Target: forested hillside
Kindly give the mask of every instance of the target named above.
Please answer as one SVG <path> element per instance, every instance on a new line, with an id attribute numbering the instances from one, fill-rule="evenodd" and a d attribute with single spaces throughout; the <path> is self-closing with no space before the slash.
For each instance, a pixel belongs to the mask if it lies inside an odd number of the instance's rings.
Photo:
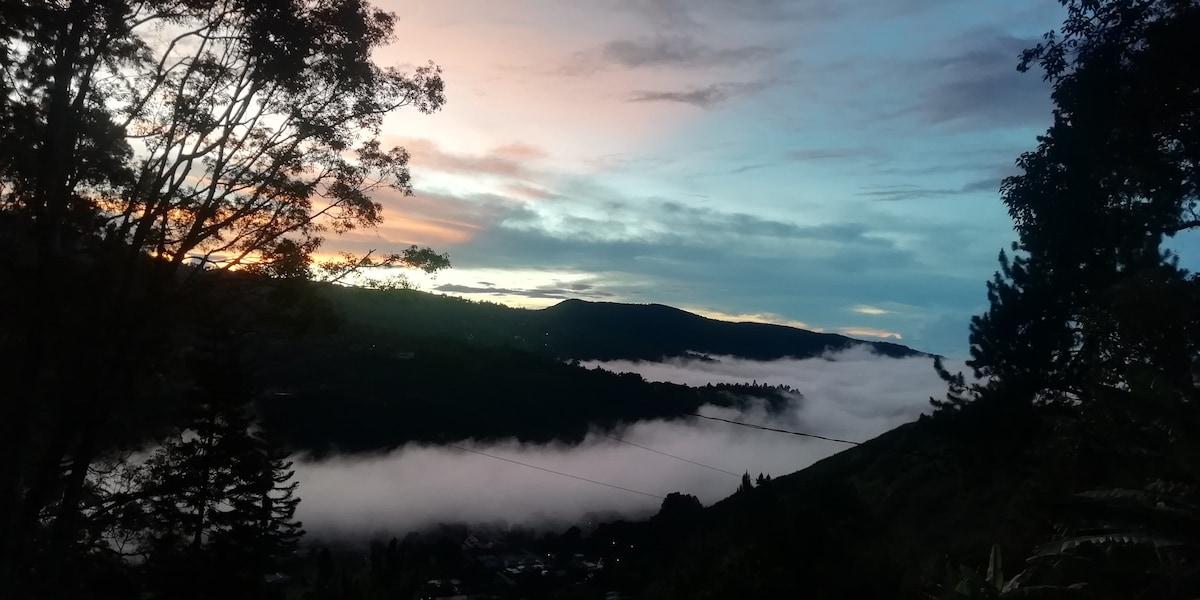
<path id="1" fill-rule="evenodd" d="M 902 345 L 886 342 L 856 340 L 839 334 L 819 333 L 780 325 L 718 321 L 667 306 L 567 300 L 543 310 L 518 309 L 407 290 L 371 290 L 351 288 L 328 288 L 326 292 L 338 307 L 339 313 L 350 323 L 398 336 L 443 337 L 462 342 L 511 347 L 560 359 L 637 360 L 656 360 L 693 353 L 734 356 L 751 359 L 808 358 L 858 345 L 868 345 L 875 353 L 896 358 L 922 354 Z"/>
<path id="2" fill-rule="evenodd" d="M 702 405 L 739 406 L 761 403 L 779 410 L 799 396 L 763 386 L 728 385 L 693 388 L 676 384 L 647 382 L 640 376 L 586 368 L 511 348 L 481 346 L 438 338 L 417 338 L 373 337 L 352 330 L 352 334 L 298 344 L 287 342 L 262 346 L 259 354 L 271 358 L 262 362 L 261 381 L 275 384 L 260 401 L 265 421 L 298 450 L 358 452 L 392 448 L 410 441 L 437 442 L 473 438 L 486 440 L 513 437 L 526 441 L 581 441 L 590 428 L 605 427 L 646 419 L 677 418 L 696 412 Z"/>
<path id="3" fill-rule="evenodd" d="M 752 359 L 809 358 L 863 343 L 884 356 L 898 357 L 922 355 L 901 345 L 854 340 L 840 335 L 814 333 L 783 326 L 715 321 L 666 306 L 568 301 L 544 310 L 525 310 L 408 290 L 372 290 L 313 285 L 303 288 L 315 301 L 313 309 L 327 316 L 326 326 L 303 334 L 280 328 L 255 345 L 264 419 L 298 450 L 355 452 L 392 448 L 409 441 L 448 441 L 467 438 L 496 439 L 514 436 L 524 441 L 581 440 L 589 429 L 648 419 L 684 417 L 706 404 L 744 407 L 758 401 L 778 409 L 799 396 L 763 386 L 711 386 L 697 389 L 666 383 L 650 383 L 633 374 L 619 375 L 574 364 L 581 359 L 657 360 L 681 356 L 728 355 Z"/>

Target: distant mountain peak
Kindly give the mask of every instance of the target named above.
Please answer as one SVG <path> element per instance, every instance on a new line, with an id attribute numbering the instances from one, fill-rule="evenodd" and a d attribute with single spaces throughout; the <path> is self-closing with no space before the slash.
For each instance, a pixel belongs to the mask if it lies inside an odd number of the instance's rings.
<path id="1" fill-rule="evenodd" d="M 878 354 L 891 357 L 928 356 L 905 346 L 889 342 L 859 340 L 838 334 L 815 332 L 779 324 L 717 320 L 657 302 L 641 304 L 569 299 L 540 310 L 519 309 L 408 290 L 372 295 L 371 290 L 333 289 L 345 315 L 352 321 L 405 336 L 447 337 L 477 344 L 512 347 L 562 359 L 597 360 L 650 360 L 686 356 L 689 352 L 763 360 L 786 358 L 811 358 L 865 344 Z"/>
<path id="2" fill-rule="evenodd" d="M 765 360 L 788 357 L 807 358 L 864 344 L 881 355 L 896 357 L 924 355 L 920 352 L 896 343 L 860 340 L 839 334 L 815 332 L 786 325 L 760 322 L 736 322 L 710 318 L 667 305 L 655 303 L 637 304 L 569 299 L 537 312 L 547 316 L 547 331 L 579 338 L 570 358 L 614 359 L 619 358 L 653 359 L 667 357 L 685 356 L 692 352 Z"/>

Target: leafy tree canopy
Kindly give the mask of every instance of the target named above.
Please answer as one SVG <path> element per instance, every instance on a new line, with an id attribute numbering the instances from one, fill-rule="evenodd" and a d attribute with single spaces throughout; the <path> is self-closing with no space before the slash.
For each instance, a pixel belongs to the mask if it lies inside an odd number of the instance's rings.
<path id="1" fill-rule="evenodd" d="M 365 267 L 404 266 L 437 270 L 449 265 L 445 256 L 421 247 L 382 257 L 342 259 L 313 268 L 313 257 L 326 235 L 379 224 L 384 216 L 375 192 L 411 193 L 407 151 L 383 145 L 384 116 L 399 108 L 436 112 L 445 102 L 440 70 L 432 64 L 405 71 L 377 64 L 372 57 L 390 41 L 396 17 L 361 0 L 25 0 L 5 3 L 0 13 L 0 312 L 21 317 L 0 323 L 0 375 L 10 385 L 0 409 L 0 541 L 0 596 L 19 598 L 29 573 L 64 572 L 66 552 L 87 525 L 81 506 L 91 465 L 117 449 L 141 443 L 179 422 L 190 376 L 183 364 L 198 319 L 233 295 L 191 285 L 205 269 L 248 270 L 275 278 L 338 277 Z M 35 557 L 31 539 L 49 539 L 47 550 Z M 241 294 L 248 303 L 262 294 Z"/>
<path id="2" fill-rule="evenodd" d="M 1016 161 L 1021 173 L 1004 180 L 1001 192 L 1019 235 L 1012 254 L 1000 253 L 1001 270 L 988 285 L 989 310 L 971 321 L 971 368 L 989 383 L 974 388 L 974 393 L 1003 391 L 1005 395 L 1030 400 L 1075 402 L 1093 396 L 1096 386 L 1127 384 L 1130 378 L 1149 372 L 1183 393 L 1195 395 L 1190 373 L 1200 342 L 1197 284 L 1163 245 L 1165 237 L 1200 226 L 1196 205 L 1200 186 L 1200 68 L 1189 57 L 1200 54 L 1200 3 L 1190 0 L 1063 0 L 1069 15 L 1060 31 L 1048 33 L 1041 44 L 1022 53 L 1020 70 L 1038 68 L 1053 86 L 1054 120 L 1035 148 Z M 972 396 L 960 380 L 951 377 L 953 404 Z"/>
<path id="3" fill-rule="evenodd" d="M 99 228 L 102 236 L 178 265 L 190 259 L 231 268 L 265 259 L 289 262 L 318 248 L 321 232 L 339 232 L 380 223 L 383 209 L 369 194 L 384 187 L 411 193 L 406 151 L 382 146 L 379 135 L 384 115 L 407 105 L 428 113 L 444 104 L 441 71 L 430 64 L 408 73 L 374 64 L 370 54 L 391 40 L 395 17 L 358 0 L 189 1 L 25 2 L 1 17 L 4 111 L 0 114 L 5 152 L 0 158 L 0 206 L 32 216 L 41 226 L 41 249 L 60 251 L 65 227 Z"/>

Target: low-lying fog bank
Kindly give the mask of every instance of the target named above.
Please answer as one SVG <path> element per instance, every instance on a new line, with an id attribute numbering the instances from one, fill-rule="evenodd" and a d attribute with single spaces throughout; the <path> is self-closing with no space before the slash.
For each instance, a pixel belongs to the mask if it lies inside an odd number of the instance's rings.
<path id="1" fill-rule="evenodd" d="M 308 530 L 321 536 L 364 535 L 385 531 L 395 534 L 444 522 L 485 523 L 500 521 L 527 524 L 574 521 L 592 512 L 615 511 L 634 518 L 654 513 L 667 493 L 678 491 L 696 495 L 707 505 L 732 493 L 740 482 L 738 476 L 720 472 L 785 475 L 845 448 L 843 444 L 751 429 L 714 421 L 689 418 L 680 420 L 637 422 L 615 431 L 594 431 L 578 445 L 459 442 L 459 448 L 412 444 L 383 455 L 336 457 L 316 462 L 296 461 L 301 501 L 298 515 Z M 588 363 L 619 372 L 637 372 L 649 380 L 690 384 L 753 382 L 790 386 L 802 393 L 781 413 L 769 414 L 761 403 L 743 411 L 706 406 L 701 414 L 852 440 L 866 440 L 912 419 L 927 410 L 930 396 L 942 397 L 946 389 L 927 358 L 890 359 L 856 348 L 823 358 L 762 362 L 720 357 L 715 361 L 688 360 Z M 614 437 L 714 468 L 705 468 L 612 439 Z"/>

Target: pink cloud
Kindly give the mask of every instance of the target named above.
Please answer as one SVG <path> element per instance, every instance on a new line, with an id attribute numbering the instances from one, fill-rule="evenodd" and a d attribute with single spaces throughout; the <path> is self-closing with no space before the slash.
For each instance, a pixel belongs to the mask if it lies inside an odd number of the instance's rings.
<path id="1" fill-rule="evenodd" d="M 441 113 L 431 116 L 405 113 L 391 120 L 391 129 L 402 137 L 435 139 L 449 151 L 478 153 L 518 141 L 543 151 L 533 155 L 518 147 L 496 156 L 512 160 L 537 158 L 542 155 L 575 162 L 602 154 L 637 151 L 704 116 L 687 107 L 661 103 L 635 103 L 626 101 L 639 90 L 690 89 L 729 79 L 729 67 L 627 68 L 604 69 L 589 76 L 565 75 L 563 68 L 581 54 L 610 46 L 615 40 L 653 36 L 653 27 L 634 15 L 595 3 L 467 2 L 409 3 L 387 0 L 378 4 L 399 14 L 395 43 L 376 56 L 384 64 L 420 64 L 430 59 L 443 67 L 448 101 Z M 737 71 L 737 80 L 763 76 L 754 66 Z"/>
<path id="2" fill-rule="evenodd" d="M 389 143 L 404 147 L 411 155 L 410 163 L 414 170 L 427 169 L 451 173 L 480 174 L 495 175 L 514 178 L 524 178 L 531 177 L 529 163 L 545 156 L 545 151 L 533 145 L 521 143 L 511 143 L 495 147 L 480 153 L 452 152 L 446 150 L 434 141 L 426 139 L 389 139 Z"/>
<path id="3" fill-rule="evenodd" d="M 502 218 L 505 210 L 499 198 L 483 198 L 478 201 L 419 191 L 411 196 L 404 196 L 394 191 L 376 191 L 375 198 L 383 207 L 384 223 L 375 229 L 357 230 L 329 240 L 326 245 L 326 250 L 334 251 L 359 247 L 366 242 L 382 251 L 413 244 L 427 245 L 440 249 L 468 242 L 491 224 Z"/>
<path id="4" fill-rule="evenodd" d="M 532 186 L 520 183 L 508 184 L 502 188 L 506 195 L 521 199 L 530 200 L 541 200 L 551 196 L 552 192 L 545 188 Z"/>

